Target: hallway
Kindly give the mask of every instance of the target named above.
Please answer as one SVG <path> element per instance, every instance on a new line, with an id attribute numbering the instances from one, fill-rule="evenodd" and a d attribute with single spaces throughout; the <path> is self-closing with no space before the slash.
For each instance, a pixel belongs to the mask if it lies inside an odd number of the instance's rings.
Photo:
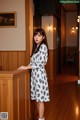
<path id="1" fill-rule="evenodd" d="M 62 71 L 62 73 L 58 76 L 56 78 L 57 84 L 52 85 L 54 84 L 50 82 L 52 81 L 49 82 L 50 93 L 50 97 L 51 101 L 48 103 L 46 103 L 45 114 L 45 116 L 46 120 L 80 120 L 80 111 L 79 113 L 80 105 L 80 85 L 77 84 L 77 82 L 78 76 L 76 76 L 73 70 L 74 70 L 71 65 L 68 70 L 67 67 L 69 66 L 66 66 Z"/>

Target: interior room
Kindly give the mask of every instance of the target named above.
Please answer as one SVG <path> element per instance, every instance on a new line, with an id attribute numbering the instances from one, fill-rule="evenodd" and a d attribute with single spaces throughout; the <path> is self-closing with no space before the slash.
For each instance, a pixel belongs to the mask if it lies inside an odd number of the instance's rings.
<path id="1" fill-rule="evenodd" d="M 26 70 L 18 71 L 17 69 L 21 66 L 26 66 L 29 64 L 31 55 L 33 42 L 32 41 L 33 37 L 33 33 L 36 28 L 42 28 L 45 30 L 47 38 L 49 50 L 49 55 L 47 64 L 45 68 L 47 73 L 49 87 L 50 101 L 45 103 L 45 112 L 44 114 L 45 120 L 80 120 L 80 61 L 80 6 L 80 1 L 78 0 L 42 0 L 19 0 L 21 1 L 16 0 L 12 1 L 8 0 L 7 1 L 3 0 L 1 1 L 0 2 L 0 114 L 1 116 L 2 112 L 6 114 L 8 118 L 5 120 L 38 120 L 38 112 L 36 104 L 36 102 L 31 100 L 30 91 L 30 84 L 31 80 L 30 75 L 31 75 L 31 71 Z"/>

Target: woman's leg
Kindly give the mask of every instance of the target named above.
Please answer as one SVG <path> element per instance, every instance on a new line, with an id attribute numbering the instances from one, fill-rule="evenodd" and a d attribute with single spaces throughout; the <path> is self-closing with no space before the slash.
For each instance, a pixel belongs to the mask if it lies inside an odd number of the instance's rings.
<path id="1" fill-rule="evenodd" d="M 43 118 L 44 116 L 44 102 L 37 102 L 37 106 L 39 115 L 39 118 Z"/>

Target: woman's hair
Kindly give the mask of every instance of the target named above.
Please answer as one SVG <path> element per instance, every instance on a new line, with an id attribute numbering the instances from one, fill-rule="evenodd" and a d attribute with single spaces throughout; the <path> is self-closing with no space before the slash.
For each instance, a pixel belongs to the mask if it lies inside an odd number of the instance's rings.
<path id="1" fill-rule="evenodd" d="M 39 28 L 35 29 L 35 30 L 33 34 L 33 45 L 31 57 L 35 52 L 36 54 L 39 50 L 41 44 L 45 44 L 47 46 L 48 52 L 49 54 L 49 50 L 48 47 L 46 34 L 44 30 L 45 29 Z M 38 33 L 43 36 L 44 36 L 44 38 L 41 43 L 38 47 L 37 49 L 37 43 L 35 43 L 34 38 L 34 36 L 38 34 Z"/>

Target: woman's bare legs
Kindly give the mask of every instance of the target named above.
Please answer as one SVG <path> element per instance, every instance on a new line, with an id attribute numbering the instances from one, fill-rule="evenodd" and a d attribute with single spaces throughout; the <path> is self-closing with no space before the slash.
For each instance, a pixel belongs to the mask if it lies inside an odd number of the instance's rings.
<path id="1" fill-rule="evenodd" d="M 44 102 L 37 102 L 37 106 L 39 115 L 39 118 L 43 118 L 44 116 Z"/>

